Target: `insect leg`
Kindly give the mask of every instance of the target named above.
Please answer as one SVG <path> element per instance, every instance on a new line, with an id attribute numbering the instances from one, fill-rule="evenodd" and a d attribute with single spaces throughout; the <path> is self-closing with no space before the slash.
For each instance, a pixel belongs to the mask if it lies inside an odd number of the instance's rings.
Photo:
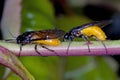
<path id="1" fill-rule="evenodd" d="M 72 41 L 70 39 L 69 42 L 66 53 L 68 56 L 68 52 Z"/>
<path id="2" fill-rule="evenodd" d="M 104 47 L 107 55 L 107 52 L 108 54 L 107 48 L 103 41 L 100 40 L 100 41 Z"/>
<path id="3" fill-rule="evenodd" d="M 100 43 L 101 41 L 101 43 L 104 47 L 107 55 L 107 52 L 108 54 L 107 48 L 104 42 L 96 37 L 96 41 L 97 39 Z"/>
<path id="4" fill-rule="evenodd" d="M 20 50 L 18 56 L 19 58 L 22 50 L 22 45 L 20 45 Z"/>
<path id="5" fill-rule="evenodd" d="M 55 51 L 46 47 L 42 45 L 41 46 L 41 47 L 46 49 L 52 52 L 53 52 L 58 56 L 59 56 Z"/>
<path id="6" fill-rule="evenodd" d="M 86 43 L 88 47 L 88 51 L 90 52 L 90 46 L 89 46 L 91 43 L 88 37 L 83 35 L 82 34 L 82 38 L 86 41 L 88 42 Z"/>
<path id="7" fill-rule="evenodd" d="M 35 50 L 38 54 L 42 56 L 42 54 L 38 51 L 37 47 L 38 45 L 36 43 L 35 48 Z"/>

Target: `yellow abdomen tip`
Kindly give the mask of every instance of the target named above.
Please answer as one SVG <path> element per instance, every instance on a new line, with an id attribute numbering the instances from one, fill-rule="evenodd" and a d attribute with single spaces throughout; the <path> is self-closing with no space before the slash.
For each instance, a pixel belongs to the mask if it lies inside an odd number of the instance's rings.
<path id="1" fill-rule="evenodd" d="M 59 39 L 49 39 L 45 40 L 40 40 L 34 41 L 34 43 L 39 44 L 47 45 L 52 46 L 57 46 L 61 44 L 59 43 L 61 43 Z"/>
<path id="2" fill-rule="evenodd" d="M 91 26 L 89 27 L 88 27 L 82 30 L 81 33 L 86 36 L 90 37 L 91 36 L 95 36 L 97 39 L 102 40 L 106 40 L 107 37 L 106 36 L 102 29 L 98 26 Z"/>

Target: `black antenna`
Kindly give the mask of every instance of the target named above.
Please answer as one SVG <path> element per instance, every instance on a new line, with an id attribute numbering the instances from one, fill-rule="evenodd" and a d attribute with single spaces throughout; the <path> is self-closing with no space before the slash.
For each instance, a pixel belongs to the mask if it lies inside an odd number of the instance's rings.
<path id="1" fill-rule="evenodd" d="M 16 38 L 8 29 L 8 31 L 12 37 L 16 39 Z"/>
<path id="2" fill-rule="evenodd" d="M 8 29 L 9 34 L 15 39 L 7 39 L 4 41 L 11 42 L 15 42 L 16 41 L 16 37 L 14 36 L 13 35 Z"/>
<path id="3" fill-rule="evenodd" d="M 13 39 L 7 39 L 3 41 L 10 42 L 15 42 L 17 40 Z"/>

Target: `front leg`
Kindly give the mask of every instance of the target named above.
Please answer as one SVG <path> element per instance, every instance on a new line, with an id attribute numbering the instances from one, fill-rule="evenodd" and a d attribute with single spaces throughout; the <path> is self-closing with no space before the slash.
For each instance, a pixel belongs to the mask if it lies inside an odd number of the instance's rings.
<path id="1" fill-rule="evenodd" d="M 20 50 L 18 56 L 19 57 L 20 57 L 22 49 L 22 46 L 24 45 L 20 45 Z"/>

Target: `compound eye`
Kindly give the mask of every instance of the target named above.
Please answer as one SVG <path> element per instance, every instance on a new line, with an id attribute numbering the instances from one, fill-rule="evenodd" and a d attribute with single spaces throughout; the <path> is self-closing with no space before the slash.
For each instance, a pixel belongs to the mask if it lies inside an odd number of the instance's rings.
<path id="1" fill-rule="evenodd" d="M 68 39 L 68 35 L 64 35 L 66 36 L 63 38 Z"/>
<path id="2" fill-rule="evenodd" d="M 67 32 L 64 36 L 64 39 L 68 39 L 69 35 Z"/>

